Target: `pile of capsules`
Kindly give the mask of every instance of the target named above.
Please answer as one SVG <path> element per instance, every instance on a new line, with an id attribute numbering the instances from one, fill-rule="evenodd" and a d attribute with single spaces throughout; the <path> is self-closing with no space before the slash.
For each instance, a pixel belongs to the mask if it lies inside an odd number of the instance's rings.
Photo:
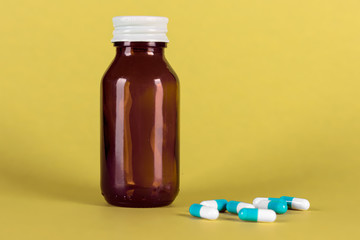
<path id="1" fill-rule="evenodd" d="M 286 196 L 283 196 L 279 198 L 269 198 L 259 197 L 254 199 L 252 204 L 243 202 L 235 201 L 228 201 L 224 199 L 202 201 L 200 204 L 192 204 L 189 209 L 189 211 L 192 216 L 213 220 L 219 218 L 219 212 L 223 212 L 226 210 L 231 213 L 238 214 L 239 218 L 244 221 L 263 222 L 274 222 L 276 219 L 276 214 L 284 214 L 288 209 L 305 210 L 309 210 L 310 204 L 308 200 L 301 198 L 290 197 Z"/>

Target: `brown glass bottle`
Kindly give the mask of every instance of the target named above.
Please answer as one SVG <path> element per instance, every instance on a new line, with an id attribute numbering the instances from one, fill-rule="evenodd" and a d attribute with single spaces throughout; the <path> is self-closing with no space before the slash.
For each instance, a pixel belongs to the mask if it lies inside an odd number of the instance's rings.
<path id="1" fill-rule="evenodd" d="M 118 206 L 133 207 L 153 207 L 169 205 L 175 198 L 179 190 L 179 137 L 178 133 L 179 87 L 177 76 L 166 60 L 164 54 L 165 42 L 115 42 L 116 57 L 102 79 L 101 102 L 101 185 L 102 193 L 108 203 Z"/>

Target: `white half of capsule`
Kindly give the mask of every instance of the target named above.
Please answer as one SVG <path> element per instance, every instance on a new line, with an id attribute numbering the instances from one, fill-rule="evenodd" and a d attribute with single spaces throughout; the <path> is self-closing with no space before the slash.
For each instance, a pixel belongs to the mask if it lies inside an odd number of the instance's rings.
<path id="1" fill-rule="evenodd" d="M 238 214 L 242 208 L 255 208 L 255 206 L 252 206 L 254 205 L 248 203 L 240 202 L 237 206 L 236 210 Z"/>
<path id="2" fill-rule="evenodd" d="M 268 200 L 268 198 L 262 197 L 258 197 L 253 200 L 253 205 L 256 207 L 257 204 L 262 201 L 267 200 Z"/>
<path id="3" fill-rule="evenodd" d="M 215 208 L 217 209 L 218 207 L 218 205 L 216 201 L 214 200 L 205 200 L 207 201 L 202 201 L 200 204 L 204 206 Z"/>
<path id="4" fill-rule="evenodd" d="M 268 205 L 270 201 L 269 199 L 268 201 L 266 197 L 265 199 L 256 201 L 253 205 L 257 208 L 260 209 L 268 209 Z"/>
<path id="5" fill-rule="evenodd" d="M 203 218 L 213 220 L 217 219 L 219 216 L 219 210 L 218 212 L 217 208 L 205 206 L 202 206 L 200 210 L 200 214 L 199 212 L 201 218 Z"/>
<path id="6" fill-rule="evenodd" d="M 258 209 L 258 220 L 256 221 L 261 222 L 274 222 L 276 219 L 276 215 L 275 211 L 266 209 Z"/>
<path id="7" fill-rule="evenodd" d="M 297 198 L 293 198 L 291 203 L 291 207 L 292 209 L 303 210 L 308 210 L 310 207 L 310 203 L 307 199 Z"/>

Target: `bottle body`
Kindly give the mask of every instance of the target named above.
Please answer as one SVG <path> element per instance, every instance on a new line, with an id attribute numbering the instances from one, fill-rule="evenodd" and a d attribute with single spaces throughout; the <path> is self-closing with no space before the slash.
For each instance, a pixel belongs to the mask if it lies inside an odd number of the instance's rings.
<path id="1" fill-rule="evenodd" d="M 107 202 L 113 205 L 131 207 L 152 207 L 168 205 L 174 200 L 179 190 L 179 137 L 178 133 L 179 127 L 179 85 L 177 77 L 165 59 L 163 52 L 166 43 L 150 42 L 120 42 L 115 44 L 117 51 L 116 56 L 102 80 L 101 89 L 101 190 Z"/>

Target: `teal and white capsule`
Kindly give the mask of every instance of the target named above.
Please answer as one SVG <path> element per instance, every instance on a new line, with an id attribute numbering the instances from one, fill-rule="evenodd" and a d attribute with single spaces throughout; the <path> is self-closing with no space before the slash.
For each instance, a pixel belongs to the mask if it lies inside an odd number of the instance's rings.
<path id="1" fill-rule="evenodd" d="M 260 201 L 256 204 L 254 204 L 255 207 L 261 209 L 270 209 L 275 211 L 276 213 L 281 214 L 285 213 L 288 209 L 286 202 L 277 200 L 264 200 Z"/>
<path id="2" fill-rule="evenodd" d="M 213 220 L 218 218 L 219 216 L 219 212 L 216 208 L 210 207 L 205 206 L 200 204 L 192 204 L 189 209 L 190 214 L 193 216 L 201 218 Z"/>
<path id="3" fill-rule="evenodd" d="M 283 196 L 279 199 L 282 199 L 286 201 L 288 207 L 292 209 L 301 210 L 308 210 L 310 207 L 310 203 L 307 199 L 291 197 L 285 196 Z"/>
<path id="4" fill-rule="evenodd" d="M 229 201 L 226 206 L 227 211 L 229 212 L 238 214 L 241 209 L 244 208 L 255 208 L 252 204 L 243 202 L 235 201 Z"/>
<path id="5" fill-rule="evenodd" d="M 227 200 L 223 199 L 218 199 L 216 200 L 209 200 L 203 201 L 199 204 L 209 207 L 212 207 L 217 209 L 218 211 L 222 211 L 221 212 L 226 210 Z"/>
<path id="6" fill-rule="evenodd" d="M 245 221 L 264 222 L 274 222 L 276 219 L 276 214 L 273 210 L 265 209 L 264 209 L 245 208 L 241 209 L 238 215 L 240 219 Z"/>
<path id="7" fill-rule="evenodd" d="M 269 198 L 262 197 L 258 197 L 253 200 L 253 205 L 255 206 L 260 202 L 264 200 L 273 200 L 284 201 L 286 204 L 286 201 L 280 198 L 276 198 L 268 197 Z"/>

